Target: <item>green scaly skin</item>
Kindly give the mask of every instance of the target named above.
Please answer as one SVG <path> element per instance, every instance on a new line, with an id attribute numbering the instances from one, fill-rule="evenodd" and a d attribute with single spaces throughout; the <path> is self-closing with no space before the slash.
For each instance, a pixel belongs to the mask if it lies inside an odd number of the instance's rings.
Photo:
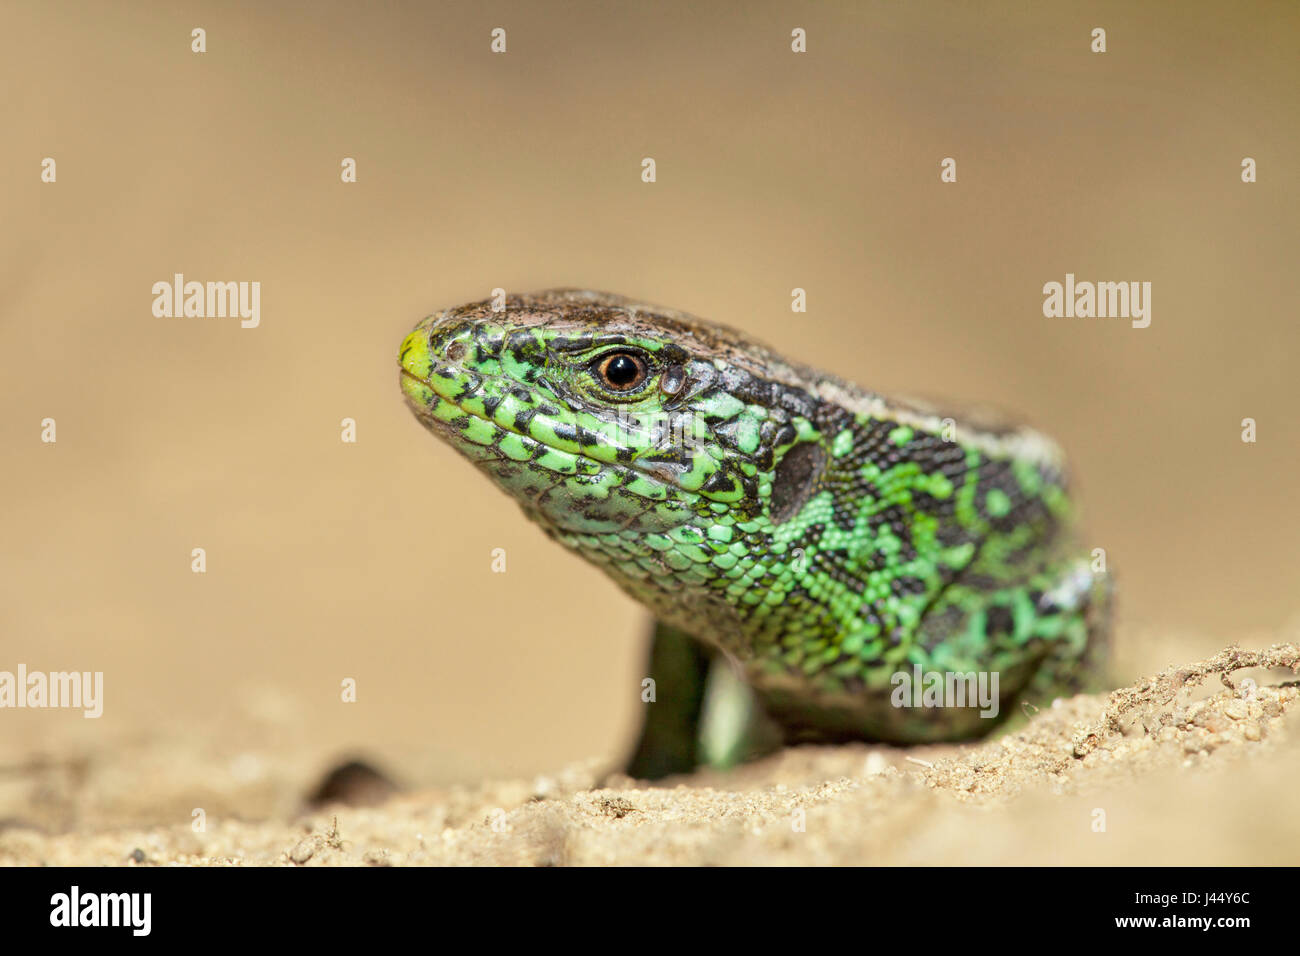
<path id="1" fill-rule="evenodd" d="M 1041 706 L 1090 682 L 1105 643 L 1110 587 L 1075 547 L 1061 455 L 1050 441 L 1028 428 L 989 424 L 886 398 L 789 361 L 731 329 L 601 292 L 554 290 L 509 299 L 500 313 L 487 300 L 440 312 L 423 320 L 401 345 L 402 391 L 419 420 L 481 468 L 553 538 L 598 566 L 655 616 L 663 631 L 688 634 L 735 664 L 788 740 L 862 739 L 906 743 L 967 738 L 994 726 L 976 707 L 895 707 L 893 674 L 921 672 L 996 673 L 1004 716 L 1024 701 Z M 623 392 L 600 377 L 601 361 L 616 352 L 635 356 L 646 371 L 644 381 Z M 687 747 L 685 756 L 633 764 L 649 774 L 689 768 L 696 755 Z"/>

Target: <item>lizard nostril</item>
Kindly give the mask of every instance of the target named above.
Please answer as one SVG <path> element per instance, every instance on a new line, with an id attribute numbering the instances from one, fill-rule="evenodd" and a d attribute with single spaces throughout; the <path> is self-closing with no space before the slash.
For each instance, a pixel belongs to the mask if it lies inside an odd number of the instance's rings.
<path id="1" fill-rule="evenodd" d="M 464 358 L 466 351 L 466 346 L 461 342 L 454 342 L 446 349 L 446 356 L 451 361 L 459 361 Z"/>

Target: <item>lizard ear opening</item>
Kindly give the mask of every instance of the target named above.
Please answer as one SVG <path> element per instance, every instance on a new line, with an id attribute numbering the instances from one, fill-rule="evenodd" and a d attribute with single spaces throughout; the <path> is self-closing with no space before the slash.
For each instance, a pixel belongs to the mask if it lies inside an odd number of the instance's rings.
<path id="1" fill-rule="evenodd" d="M 781 524 L 798 513 L 813 494 L 826 464 L 826 454 L 819 444 L 811 443 L 801 443 L 788 450 L 783 457 L 775 470 L 771 495 L 770 517 L 774 524 Z"/>

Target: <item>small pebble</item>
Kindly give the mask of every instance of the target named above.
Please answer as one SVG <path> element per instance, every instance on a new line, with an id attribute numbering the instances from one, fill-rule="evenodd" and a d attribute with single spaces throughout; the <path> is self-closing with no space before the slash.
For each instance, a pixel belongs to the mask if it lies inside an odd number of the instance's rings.
<path id="1" fill-rule="evenodd" d="M 315 853 L 317 848 L 316 837 L 309 836 L 300 841 L 289 853 L 289 859 L 296 864 L 305 864 Z"/>
<path id="2" fill-rule="evenodd" d="M 307 798 L 310 806 L 319 807 L 334 803 L 340 803 L 350 806 L 376 806 L 390 798 L 398 789 L 391 779 L 368 763 L 360 760 L 350 760 L 335 767 L 328 772 Z"/>

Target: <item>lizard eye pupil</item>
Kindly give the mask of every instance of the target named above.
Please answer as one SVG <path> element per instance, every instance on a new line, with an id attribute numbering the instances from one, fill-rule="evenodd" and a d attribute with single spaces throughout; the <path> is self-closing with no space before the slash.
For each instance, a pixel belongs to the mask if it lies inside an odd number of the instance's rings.
<path id="1" fill-rule="evenodd" d="M 646 366 L 644 360 L 632 354 L 619 352 L 609 355 L 599 363 L 598 372 L 602 380 L 608 387 L 621 391 L 627 391 L 639 385 L 646 377 Z"/>

